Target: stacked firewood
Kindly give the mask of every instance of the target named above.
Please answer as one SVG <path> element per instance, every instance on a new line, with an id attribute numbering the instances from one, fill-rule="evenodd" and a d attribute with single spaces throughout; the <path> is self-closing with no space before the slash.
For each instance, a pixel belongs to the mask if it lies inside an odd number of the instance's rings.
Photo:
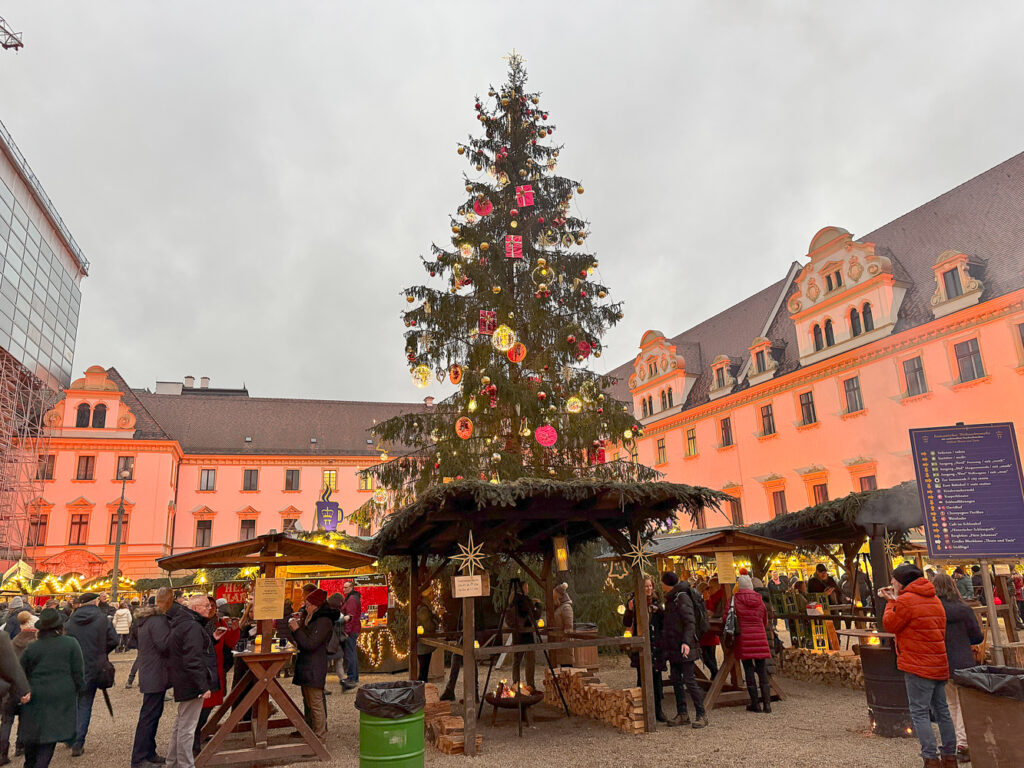
<path id="1" fill-rule="evenodd" d="M 816 651 L 800 648 L 784 648 L 777 674 L 794 679 L 858 689 L 864 689 L 864 674 L 860 658 L 850 651 Z"/>
<path id="2" fill-rule="evenodd" d="M 426 702 L 424 716 L 426 743 L 435 745 L 443 754 L 465 754 L 465 744 L 464 721 L 463 717 L 451 714 L 451 703 L 440 701 L 436 685 L 427 683 L 425 687 L 425 698 Z M 482 735 L 476 735 L 476 747 L 479 754 L 482 741 Z"/>
<path id="3" fill-rule="evenodd" d="M 614 689 L 603 683 L 588 669 L 562 667 L 556 673 L 561 691 L 572 714 L 593 718 L 627 733 L 643 733 L 644 727 L 641 688 Z M 551 671 L 545 674 L 544 703 L 553 708 L 561 709 L 562 705 Z"/>

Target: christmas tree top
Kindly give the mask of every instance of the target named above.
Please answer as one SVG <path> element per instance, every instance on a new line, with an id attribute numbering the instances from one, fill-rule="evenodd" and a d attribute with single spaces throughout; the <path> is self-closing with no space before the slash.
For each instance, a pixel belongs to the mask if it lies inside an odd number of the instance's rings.
<path id="1" fill-rule="evenodd" d="M 602 335 L 623 317 L 621 305 L 607 300 L 609 289 L 600 282 L 596 257 L 584 249 L 590 225 L 574 213 L 573 197 L 584 194 L 582 184 L 556 174 L 561 147 L 549 141 L 556 128 L 536 93 L 528 92 L 522 58 L 512 53 L 507 82 L 474 104 L 484 134 L 458 145 L 458 153 L 467 159 L 471 171 L 464 175 L 465 200 L 450 221 L 451 244 L 433 245 L 431 258 L 421 259 L 431 284 L 406 288 L 405 351 L 414 385 L 425 389 L 434 379 L 456 385 L 459 391 L 436 405 L 377 424 L 373 429 L 381 444 L 404 454 L 365 471 L 377 480 L 376 502 L 381 508 L 407 503 L 419 490 L 450 479 L 477 478 L 500 482 L 524 477 L 654 479 L 656 473 L 635 463 L 634 441 L 641 431 L 626 406 L 605 391 L 614 382 L 583 367 L 589 358 L 602 356 Z M 613 442 L 623 445 L 633 460 L 606 463 L 605 447 Z"/>

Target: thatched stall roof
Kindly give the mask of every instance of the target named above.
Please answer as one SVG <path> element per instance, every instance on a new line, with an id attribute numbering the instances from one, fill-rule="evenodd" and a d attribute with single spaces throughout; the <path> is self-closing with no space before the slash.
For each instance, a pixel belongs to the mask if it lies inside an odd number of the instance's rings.
<path id="1" fill-rule="evenodd" d="M 465 539 L 468 527 L 473 527 L 477 543 L 484 543 L 489 552 L 537 553 L 548 550 L 551 536 L 565 535 L 572 547 L 600 537 L 599 527 L 629 536 L 630 530 L 648 537 L 662 524 L 673 520 L 678 510 L 694 517 L 703 507 L 717 507 L 730 497 L 716 490 L 665 482 L 638 483 L 582 480 L 561 481 L 526 478 L 511 482 L 494 484 L 478 480 L 461 480 L 428 489 L 416 502 L 392 514 L 377 534 L 369 551 L 377 555 L 423 555 L 450 556 Z"/>
<path id="2" fill-rule="evenodd" d="M 271 561 L 275 566 L 298 565 L 322 565 L 343 568 L 354 568 L 371 565 L 376 559 L 372 556 L 339 548 L 334 548 L 293 538 L 284 533 L 274 533 L 258 536 L 252 539 L 195 550 L 158 559 L 157 564 L 167 572 L 189 569 L 257 566 Z"/>
<path id="3" fill-rule="evenodd" d="M 809 549 L 859 541 L 869 534 L 872 523 L 881 524 L 900 541 L 906 540 L 907 530 L 924 524 L 914 483 L 904 483 L 893 488 L 851 493 L 847 496 L 808 507 L 797 512 L 778 516 L 767 522 L 749 525 L 745 529 L 752 534 L 787 541 L 800 547 Z"/>

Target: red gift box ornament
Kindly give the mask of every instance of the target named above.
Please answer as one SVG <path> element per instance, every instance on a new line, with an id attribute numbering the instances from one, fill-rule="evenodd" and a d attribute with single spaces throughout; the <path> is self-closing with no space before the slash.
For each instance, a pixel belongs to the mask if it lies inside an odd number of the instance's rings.
<path id="1" fill-rule="evenodd" d="M 516 202 L 519 207 L 534 206 L 533 190 L 531 185 L 516 186 Z"/>
<path id="2" fill-rule="evenodd" d="M 493 205 L 490 200 L 486 198 L 478 199 L 474 202 L 473 207 L 474 211 L 481 217 L 486 216 L 491 213 L 493 209 Z"/>
<path id="3" fill-rule="evenodd" d="M 487 310 L 480 310 L 478 329 L 479 334 L 493 335 L 498 326 L 497 315 L 497 311 Z"/>
<path id="4" fill-rule="evenodd" d="M 544 425 L 537 428 L 534 433 L 536 439 L 538 443 L 545 447 L 551 447 L 556 443 L 558 435 L 556 429 L 550 425 Z"/>
<path id="5" fill-rule="evenodd" d="M 516 235 L 506 235 L 505 242 L 505 252 L 506 258 L 523 259 L 522 246 L 523 240 L 522 236 Z"/>

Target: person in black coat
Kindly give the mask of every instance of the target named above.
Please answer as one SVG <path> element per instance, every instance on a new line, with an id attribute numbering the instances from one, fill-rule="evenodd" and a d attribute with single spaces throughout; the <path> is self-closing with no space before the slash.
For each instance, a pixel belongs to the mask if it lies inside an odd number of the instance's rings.
<path id="1" fill-rule="evenodd" d="M 327 603 L 327 593 L 321 589 L 316 589 L 307 596 L 305 602 L 305 614 L 308 618 L 302 625 L 297 618 L 288 622 L 298 651 L 293 682 L 301 687 L 306 714 L 306 720 L 321 742 L 326 739 L 326 714 L 324 692 L 328 667 L 327 646 L 333 635 L 335 622 L 340 618 L 340 612 Z"/>
<path id="2" fill-rule="evenodd" d="M 933 581 L 933 585 L 946 613 L 946 627 L 945 640 L 950 679 L 946 685 L 946 697 L 957 738 L 957 756 L 961 762 L 969 762 L 969 752 L 963 718 L 958 695 L 958 688 L 952 679 L 955 671 L 976 666 L 971 646 L 981 644 L 985 638 L 973 610 L 965 603 L 955 582 L 943 572 L 939 572 Z"/>
<path id="3" fill-rule="evenodd" d="M 670 667 L 670 678 L 673 684 L 677 710 L 677 715 L 666 723 L 670 726 L 688 725 L 690 721 L 687 711 L 685 695 L 688 691 L 694 705 L 696 718 L 691 726 L 696 729 L 706 727 L 709 723 L 703 700 L 703 692 L 695 678 L 694 663 L 700 656 L 700 649 L 696 632 L 696 622 L 690 588 L 686 581 L 681 581 L 673 571 L 667 571 L 661 576 L 662 589 L 665 594 L 665 605 L 662 632 L 662 652 Z"/>
<path id="4" fill-rule="evenodd" d="M 171 631 L 171 618 L 183 609 L 174 602 L 172 589 L 164 587 L 158 591 L 155 605 L 141 608 L 137 613 L 133 628 L 137 635 L 139 686 L 143 699 L 138 718 L 131 760 L 131 768 L 152 768 L 146 764 L 163 763 L 164 759 L 157 754 L 155 738 L 164 707 L 166 690 L 169 686 L 168 677 Z"/>
<path id="5" fill-rule="evenodd" d="M 654 592 L 653 578 L 645 576 L 643 580 L 649 615 L 649 637 L 652 657 L 653 687 L 656 721 L 668 723 L 668 719 L 663 713 L 663 674 L 667 666 L 661 648 L 664 618 L 664 614 L 659 598 Z M 627 601 L 623 618 L 623 626 L 631 629 L 634 637 L 638 636 L 639 631 L 635 597 L 631 596 Z M 631 665 L 637 669 L 637 687 L 641 686 L 640 653 L 631 653 Z"/>
<path id="6" fill-rule="evenodd" d="M 84 593 L 77 599 L 77 608 L 67 622 L 65 629 L 66 634 L 76 639 L 81 647 L 84 665 L 84 684 L 78 695 L 76 736 L 72 746 L 72 756 L 83 755 L 85 741 L 90 724 L 93 705 L 98 687 L 97 682 L 101 672 L 108 662 L 108 655 L 118 644 L 118 638 L 108 617 L 99 607 L 100 596 L 94 593 Z"/>
<path id="7" fill-rule="evenodd" d="M 212 681 L 210 670 L 216 666 L 214 639 L 204 625 L 214 612 L 206 595 L 191 595 L 187 607 L 183 607 L 170 619 L 171 629 L 169 664 L 169 678 L 177 705 L 177 715 L 172 731 L 170 745 L 167 756 L 167 764 L 179 768 L 194 768 L 193 748 L 195 731 L 200 717 L 203 702 L 219 684 Z"/>

